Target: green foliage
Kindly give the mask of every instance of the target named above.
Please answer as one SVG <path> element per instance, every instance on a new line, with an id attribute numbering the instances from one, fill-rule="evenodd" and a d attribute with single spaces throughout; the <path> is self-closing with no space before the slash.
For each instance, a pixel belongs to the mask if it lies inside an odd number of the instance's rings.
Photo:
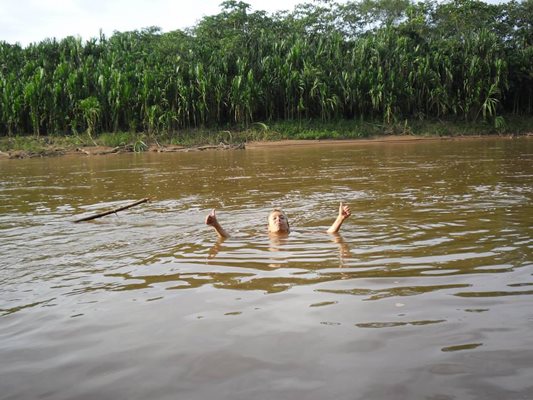
<path id="1" fill-rule="evenodd" d="M 0 138 L 0 151 L 10 151 L 19 150 L 30 153 L 42 153 L 49 149 L 71 149 L 84 146 L 88 144 L 78 137 L 71 137 L 61 136 L 53 137 L 19 136 L 14 136 L 6 138 Z"/>
<path id="2" fill-rule="evenodd" d="M 106 146 L 112 147 L 125 146 L 135 143 L 138 139 L 138 134 L 129 132 L 118 132 L 114 133 L 103 133 L 98 137 L 98 141 L 101 145 Z"/>
<path id="3" fill-rule="evenodd" d="M 495 129 L 499 132 L 497 133 L 501 133 L 505 130 L 506 126 L 506 122 L 503 116 L 498 116 L 495 118 L 494 125 Z"/>
<path id="4" fill-rule="evenodd" d="M 533 110 L 533 36 L 531 28 L 533 9 L 531 0 L 494 4 L 473 0 L 416 3 L 411 0 L 369 0 L 338 3 L 328 0 L 301 4 L 292 11 L 269 15 L 263 11 L 251 12 L 248 3 L 233 0 L 222 2 L 220 14 L 205 17 L 189 30 L 163 33 L 156 26 L 130 32 L 117 32 L 108 38 L 101 36 L 83 43 L 80 39 L 68 37 L 60 41 L 48 39 L 25 48 L 0 41 L 0 136 L 11 137 L 22 134 L 71 135 L 86 131 L 91 142 L 96 142 L 98 133 L 143 132 L 150 138 L 162 135 L 176 143 L 192 140 L 184 131 L 201 136 L 206 132 L 216 135 L 211 140 L 236 140 L 223 137 L 228 128 L 258 138 L 274 134 L 279 121 L 295 121 L 300 128 L 292 137 L 322 138 L 325 134 L 318 128 L 307 126 L 309 122 L 334 124 L 338 121 L 375 121 L 365 126 L 394 127 L 393 131 L 412 132 L 404 121 L 440 119 L 487 123 L 501 128 L 500 114 L 531 114 Z M 331 137 L 365 136 L 369 130 L 360 122 L 356 134 L 341 127 L 327 134 Z M 118 140 L 143 150 L 146 138 L 131 137 Z"/>
<path id="5" fill-rule="evenodd" d="M 137 140 L 133 145 L 133 151 L 137 153 L 146 151 L 148 149 L 148 145 L 143 141 L 141 140 Z"/>

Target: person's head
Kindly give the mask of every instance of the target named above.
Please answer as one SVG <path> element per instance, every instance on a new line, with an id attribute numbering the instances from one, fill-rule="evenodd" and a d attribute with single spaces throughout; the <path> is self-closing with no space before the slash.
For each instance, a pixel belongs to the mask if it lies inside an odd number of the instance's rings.
<path id="1" fill-rule="evenodd" d="M 271 211 L 268 217 L 268 232 L 271 233 L 282 234 L 286 234 L 290 231 L 288 219 L 286 215 L 282 210 L 278 209 L 273 209 L 275 210 Z"/>

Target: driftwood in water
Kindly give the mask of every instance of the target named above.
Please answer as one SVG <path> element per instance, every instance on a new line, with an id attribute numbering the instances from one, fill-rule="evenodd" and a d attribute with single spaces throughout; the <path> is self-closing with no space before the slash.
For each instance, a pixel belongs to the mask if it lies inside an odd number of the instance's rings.
<path id="1" fill-rule="evenodd" d="M 115 209 L 108 211 L 100 213 L 79 219 L 74 221 L 76 223 L 84 221 L 87 221 L 99 218 L 107 215 L 116 213 L 118 212 L 135 206 L 149 201 L 149 198 L 145 198 L 135 202 Z"/>

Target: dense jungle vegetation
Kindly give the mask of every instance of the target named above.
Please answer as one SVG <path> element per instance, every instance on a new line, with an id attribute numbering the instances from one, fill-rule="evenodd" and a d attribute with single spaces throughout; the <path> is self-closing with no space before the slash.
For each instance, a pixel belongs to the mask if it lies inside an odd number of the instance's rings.
<path id="1" fill-rule="evenodd" d="M 368 0 L 339 3 L 323 0 L 299 5 L 294 10 L 270 14 L 263 11 L 251 12 L 249 4 L 238 1 L 224 1 L 218 14 L 204 17 L 191 28 L 163 33 L 157 26 L 130 32 L 116 32 L 110 37 L 101 36 L 84 42 L 80 38 L 48 39 L 25 46 L 0 42 L 0 136 L 100 134 L 114 132 L 143 132 L 148 135 L 178 135 L 181 130 L 243 128 L 282 121 L 318 122 L 351 121 L 376 121 L 383 124 L 400 123 L 405 120 L 450 120 L 471 123 L 482 121 L 497 127 L 502 126 L 510 115 L 531 116 L 533 109 L 533 0 L 491 4 L 475 0 L 455 0 L 448 2 L 397 0 Z"/>

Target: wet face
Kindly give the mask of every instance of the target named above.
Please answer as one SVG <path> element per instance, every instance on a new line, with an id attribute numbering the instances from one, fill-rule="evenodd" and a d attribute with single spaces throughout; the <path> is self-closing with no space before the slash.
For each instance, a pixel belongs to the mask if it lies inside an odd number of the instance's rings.
<path id="1" fill-rule="evenodd" d="M 273 210 L 270 214 L 268 218 L 268 231 L 271 233 L 289 233 L 289 228 L 288 219 L 284 213 L 278 210 Z"/>

